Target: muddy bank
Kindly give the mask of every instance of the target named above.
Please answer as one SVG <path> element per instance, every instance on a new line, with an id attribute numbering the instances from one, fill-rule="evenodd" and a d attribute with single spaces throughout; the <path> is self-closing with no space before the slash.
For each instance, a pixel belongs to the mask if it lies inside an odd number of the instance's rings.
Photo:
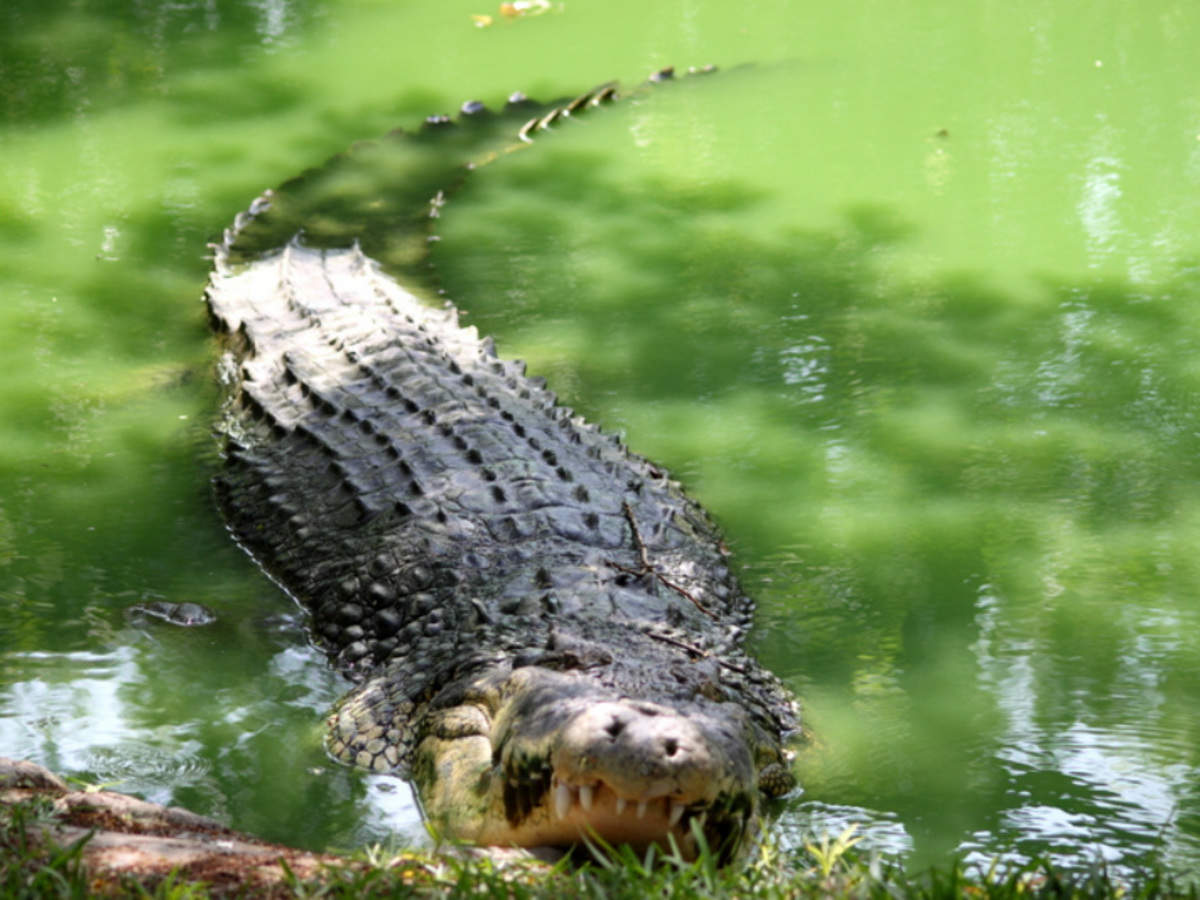
<path id="1" fill-rule="evenodd" d="M 260 895 L 291 894 L 294 884 L 353 870 L 362 871 L 372 868 L 372 864 L 333 854 L 315 853 L 264 841 L 182 808 L 163 806 L 113 791 L 74 789 L 54 773 L 35 763 L 0 757 L 0 808 L 9 820 L 20 806 L 29 811 L 24 817 L 26 838 L 47 852 L 56 847 L 67 847 L 87 837 L 80 854 L 92 890 L 102 893 L 119 890 L 129 879 L 144 885 L 154 885 L 174 872 L 180 880 L 208 883 L 210 892 Z M 407 883 L 435 887 L 446 877 L 445 861 L 484 853 L 497 864 L 533 862 L 531 853 L 488 848 L 484 850 L 450 851 L 443 859 L 404 853 L 381 864 Z"/>
<path id="2" fill-rule="evenodd" d="M 176 870 L 188 880 L 202 880 L 215 887 L 269 888 L 285 881 L 284 863 L 298 879 L 309 879 L 328 868 L 347 865 L 347 861 L 334 855 L 313 853 L 266 842 L 235 831 L 215 821 L 178 807 L 166 807 L 112 791 L 74 790 L 53 772 L 31 762 L 0 758 L 0 802 L 6 808 L 40 799 L 47 801 L 53 814 L 39 818 L 29 837 L 38 842 L 66 847 L 90 834 L 81 854 L 85 867 L 95 879 L 129 876 L 140 882 L 153 883 Z"/>

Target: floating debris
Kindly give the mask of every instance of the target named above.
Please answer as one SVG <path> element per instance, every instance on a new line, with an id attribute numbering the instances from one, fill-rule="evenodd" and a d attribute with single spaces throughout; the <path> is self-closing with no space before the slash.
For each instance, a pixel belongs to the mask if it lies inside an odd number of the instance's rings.
<path id="1" fill-rule="evenodd" d="M 550 0 L 512 0 L 512 2 L 502 2 L 499 6 L 500 15 L 509 19 L 516 19 L 524 17 L 541 15 L 550 11 L 554 8 Z M 471 18 L 475 26 L 481 28 L 489 27 L 496 21 L 492 15 L 484 14 L 473 14 Z M 557 9 L 562 10 L 563 5 L 559 4 Z"/>
<path id="2" fill-rule="evenodd" d="M 499 9 L 501 14 L 510 18 L 515 18 L 528 15 L 540 15 L 551 10 L 551 3 L 547 0 L 514 0 L 514 2 L 507 2 L 501 3 Z"/>

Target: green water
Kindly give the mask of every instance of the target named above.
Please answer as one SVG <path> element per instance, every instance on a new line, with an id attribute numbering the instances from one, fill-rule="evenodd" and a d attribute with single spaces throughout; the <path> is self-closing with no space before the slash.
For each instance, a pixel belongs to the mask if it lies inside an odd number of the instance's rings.
<path id="1" fill-rule="evenodd" d="M 407 787 L 330 765 L 319 746 L 324 711 L 346 687 L 307 645 L 295 608 L 229 541 L 211 503 L 211 352 L 201 303 L 206 246 L 253 196 L 352 144 L 476 97 L 497 105 L 514 88 L 542 98 L 568 95 L 614 77 L 630 85 L 661 64 L 720 63 L 723 74 L 673 86 L 560 128 L 548 139 L 482 169 L 444 211 L 434 255 L 445 288 L 507 355 L 525 356 L 573 406 L 669 467 L 718 517 L 761 609 L 754 649 L 802 696 L 814 740 L 798 762 L 804 786 L 775 827 L 784 844 L 856 821 L 872 846 L 915 863 L 1050 854 L 1065 865 L 1157 863 L 1200 876 L 1200 323 L 1200 11 L 1191 3 L 684 3 L 557 3 L 547 15 L 474 27 L 489 4 L 200 0 L 162 5 L 4 1 L 0 19 L 0 752 L 216 816 L 236 827 L 312 848 L 422 838 Z M 218 625 L 184 631 L 131 622 L 124 608 L 151 598 L 204 602 L 220 615 Z"/>

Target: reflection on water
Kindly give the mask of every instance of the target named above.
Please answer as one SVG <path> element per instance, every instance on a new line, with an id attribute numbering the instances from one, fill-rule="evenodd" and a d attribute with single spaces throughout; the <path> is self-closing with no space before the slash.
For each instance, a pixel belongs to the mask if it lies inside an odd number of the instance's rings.
<path id="1" fill-rule="evenodd" d="M 903 860 L 913 849 L 913 842 L 903 823 L 895 813 L 874 810 L 862 807 L 844 806 L 813 801 L 796 804 L 777 825 L 781 842 L 786 846 L 798 847 L 827 835 L 836 836 L 853 829 L 853 835 L 860 838 L 859 850 L 869 855 L 875 855 L 895 860 Z"/>
<path id="2" fill-rule="evenodd" d="M 976 602 L 978 637 L 972 648 L 978 660 L 980 681 L 994 698 L 1002 720 L 993 754 L 1006 773 L 1008 802 L 997 811 L 997 825 L 968 837 L 961 846 L 970 859 L 983 864 L 996 855 L 1024 861 L 1047 852 L 1080 866 L 1101 861 L 1121 867 L 1153 859 L 1166 844 L 1177 864 L 1185 868 L 1200 865 L 1200 836 L 1178 830 L 1178 812 L 1194 803 L 1193 788 L 1200 777 L 1190 733 L 1179 731 L 1161 687 L 1192 623 L 1173 610 L 1122 610 L 1121 645 L 1117 650 L 1101 713 L 1085 691 L 1059 698 L 1052 697 L 1083 663 L 1038 636 L 1037 612 L 1023 622 L 1013 622 L 1014 611 L 985 584 Z"/>
<path id="3" fill-rule="evenodd" d="M 132 648 L 121 648 L 107 653 L 80 652 L 66 653 L 35 652 L 10 654 L 4 660 L 5 671 L 21 673 L 0 692 L 0 744 L 6 755 L 20 758 L 45 759 L 48 767 L 63 771 L 85 770 L 94 748 L 118 745 L 135 737 L 139 731 L 126 719 L 119 693 L 121 685 L 138 677 Z"/>
<path id="4" fill-rule="evenodd" d="M 819 403 L 825 399 L 827 387 L 826 382 L 829 372 L 831 350 L 824 338 L 818 334 L 806 335 L 800 342 L 785 347 L 780 354 L 780 364 L 783 370 L 783 382 L 795 391 L 794 395 L 800 403 Z"/>
<path id="5" fill-rule="evenodd" d="M 122 647 L 109 652 L 39 653 L 12 653 L 3 659 L 3 668 L 21 674 L 0 690 L 0 747 L 6 756 L 39 760 L 55 771 L 83 774 L 87 782 L 135 794 L 155 802 L 170 803 L 174 789 L 206 781 L 210 768 L 201 742 L 191 737 L 187 722 L 165 724 L 147 732 L 139 714 L 121 696 L 127 686 L 143 680 L 133 647 Z"/>
<path id="6" fill-rule="evenodd" d="M 275 47 L 286 33 L 290 24 L 294 24 L 294 16 L 292 12 L 293 3 L 288 0 L 259 0 L 255 3 L 261 14 L 261 18 L 258 30 L 264 45 Z"/>
<path id="7" fill-rule="evenodd" d="M 88 784 L 100 785 L 165 804 L 182 805 L 254 832 L 317 848 L 378 843 L 416 844 L 427 840 L 411 789 L 397 778 L 354 773 L 326 758 L 321 745 L 322 720 L 348 686 L 330 670 L 319 653 L 303 644 L 286 646 L 235 681 L 199 671 L 182 683 L 175 680 L 171 661 L 192 656 L 199 631 L 166 626 L 152 634 L 125 629 L 110 637 L 122 645 L 108 652 L 10 653 L 0 657 L 0 669 L 11 676 L 0 687 L 0 755 L 34 760 Z M 275 795 L 265 821 L 242 808 L 257 793 Z M 322 817 L 314 819 L 306 809 L 320 796 Z M 299 635 L 293 623 L 286 638 L 294 641 Z"/>
<path id="8" fill-rule="evenodd" d="M 1036 374 L 1036 395 L 1039 407 L 1074 406 L 1085 388 L 1086 371 L 1079 365 L 1088 332 L 1088 324 L 1094 314 L 1080 298 L 1063 304 L 1056 327 L 1060 348 L 1052 357 L 1038 363 Z M 1039 410 L 1035 415 L 1041 417 L 1045 414 Z"/>
<path id="9" fill-rule="evenodd" d="M 995 861 L 1023 863 L 1048 856 L 1063 866 L 1086 870 L 1100 862 L 1125 875 L 1161 859 L 1180 872 L 1200 871 L 1200 834 L 1195 827 L 1200 766 L 1196 759 L 1195 722 L 1176 682 L 1193 683 L 1200 672 L 1192 637 L 1200 626 L 1197 611 L 1173 606 L 1103 608 L 1116 620 L 1102 624 L 1072 615 L 1071 573 L 1048 568 L 1036 582 L 1041 598 L 1011 599 L 987 582 L 975 588 L 973 616 L 963 621 L 959 639 L 971 651 L 965 668 L 914 654 L 916 633 L 905 634 L 905 645 L 876 621 L 880 606 L 861 603 L 861 584 L 848 572 L 814 571 L 803 558 L 790 553 L 748 572 L 752 584 L 760 573 L 768 583 L 766 631 L 763 651 L 770 657 L 804 660 L 792 680 L 805 697 L 813 739 L 800 753 L 807 792 L 785 811 L 779 832 L 792 847 L 824 832 L 836 834 L 851 823 L 859 824 L 865 849 L 893 858 L 940 859 L 948 851 L 985 870 Z M 800 616 L 772 606 L 775 593 L 812 592 L 815 586 L 829 610 L 810 609 Z M 819 689 L 821 683 L 845 685 L 829 694 Z M 942 703 L 951 714 L 944 720 L 934 707 Z"/>
<path id="10" fill-rule="evenodd" d="M 364 800 L 365 814 L 362 818 L 360 827 L 354 832 L 354 845 L 375 844 L 402 847 L 430 847 L 434 841 L 424 827 L 415 793 L 410 785 L 392 776 L 370 774 L 365 776 L 366 792 Z"/>
<path id="11" fill-rule="evenodd" d="M 1079 216 L 1092 268 L 1102 265 L 1117 248 L 1118 241 L 1122 235 L 1118 204 L 1122 196 L 1120 171 L 1123 166 L 1114 154 L 1113 145 L 1116 139 L 1113 127 L 1100 116 L 1098 132 L 1093 139 L 1094 145 L 1086 165 L 1079 204 Z"/>

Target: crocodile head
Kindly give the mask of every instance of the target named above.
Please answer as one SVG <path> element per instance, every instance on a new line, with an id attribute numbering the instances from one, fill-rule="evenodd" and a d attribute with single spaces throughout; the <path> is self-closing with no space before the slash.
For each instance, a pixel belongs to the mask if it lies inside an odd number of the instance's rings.
<path id="1" fill-rule="evenodd" d="M 687 857 L 697 854 L 697 832 L 722 862 L 736 858 L 758 832 L 765 799 L 784 793 L 793 786 L 777 722 L 764 722 L 754 703 L 733 702 L 722 682 L 766 678 L 764 698 L 774 684 L 744 656 L 728 673 L 713 660 L 661 653 L 650 666 L 606 653 L 541 652 L 492 662 L 434 692 L 395 733 L 405 732 L 411 747 L 408 769 L 427 817 L 443 835 L 481 845 L 565 848 L 598 838 L 608 845 L 676 847 Z M 386 689 L 387 675 L 353 695 L 334 718 L 334 754 L 371 766 L 372 757 L 352 748 L 368 746 L 354 733 L 387 734 L 380 711 L 406 709 L 368 697 Z M 741 683 L 736 694 L 744 699 L 749 685 Z"/>
<path id="2" fill-rule="evenodd" d="M 625 697 L 598 687 L 585 676 L 526 666 L 454 706 L 431 715 L 430 728 L 416 748 L 414 772 L 427 815 L 451 832 L 476 843 L 527 846 L 567 846 L 593 834 L 608 844 L 666 845 L 670 834 L 685 852 L 694 852 L 692 822 L 701 826 L 713 847 L 727 852 L 753 830 L 760 802 L 753 755 L 739 711 L 703 700 L 671 705 Z"/>

